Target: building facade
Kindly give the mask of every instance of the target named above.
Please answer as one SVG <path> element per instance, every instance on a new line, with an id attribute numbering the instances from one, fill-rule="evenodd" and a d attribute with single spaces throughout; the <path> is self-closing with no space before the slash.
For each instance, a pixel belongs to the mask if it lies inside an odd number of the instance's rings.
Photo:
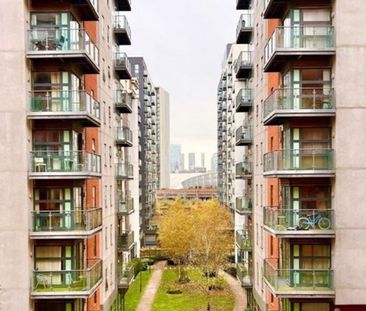
<path id="1" fill-rule="evenodd" d="M 148 227 L 148 223 L 154 213 L 155 203 L 155 195 L 160 183 L 160 176 L 158 173 L 158 168 L 159 154 L 160 150 L 158 146 L 158 132 L 157 109 L 156 89 L 150 76 L 145 62 L 142 57 L 131 57 L 129 60 L 131 64 L 132 72 L 132 76 L 137 79 L 140 86 L 139 93 L 139 155 L 140 189 L 139 207 L 140 211 L 140 232 L 139 237 L 141 246 L 145 246 L 145 233 Z"/>
<path id="2" fill-rule="evenodd" d="M 131 11 L 130 0 L 100 1 L 46 1 L 31 0 L 26 2 L 2 1 L 0 5 L 3 12 L 7 11 L 0 23 L 8 38 L 0 50 L 2 67 L 9 73 L 1 78 L 1 92 L 4 97 L 14 99 L 14 103 L 1 105 L 1 153 L 4 160 L 0 167 L 1 196 L 6 203 L 2 208 L 0 256 L 5 259 L 0 261 L 1 288 L 0 310 L 62 310 L 85 311 L 109 310 L 119 296 L 130 284 L 132 276 L 127 269 L 128 261 L 139 255 L 139 241 L 135 241 L 134 232 L 139 233 L 139 209 L 133 208 L 139 194 L 137 97 L 139 93 L 137 81 L 131 81 L 131 68 L 122 46 L 131 44 L 131 33 L 127 20 L 121 11 Z"/>
<path id="3" fill-rule="evenodd" d="M 243 200 L 235 200 L 235 210 L 247 210 L 244 222 L 235 216 L 236 229 L 244 224 L 244 237 L 236 232 L 236 261 L 245 265 L 237 273 L 246 291 L 249 310 L 324 311 L 366 310 L 365 290 L 363 277 L 366 272 L 364 260 L 366 241 L 364 237 L 366 226 L 361 220 L 365 210 L 363 200 L 359 199 L 363 189 L 365 164 L 360 151 L 365 142 L 363 116 L 365 107 L 364 78 L 364 54 L 366 50 L 366 36 L 360 31 L 365 3 L 361 1 L 279 1 L 275 0 L 257 1 L 237 0 L 237 9 L 243 10 L 238 24 L 236 42 L 231 48 L 240 45 L 243 52 L 248 51 L 245 44 L 249 44 L 250 60 L 245 67 L 241 57 L 234 58 L 237 83 L 244 86 L 249 96 L 242 96 L 241 88 L 232 90 L 236 102 L 231 109 L 228 94 L 224 94 L 225 67 L 218 88 L 219 197 L 222 202 L 233 209 L 234 201 L 230 196 L 240 188 L 251 199 L 251 204 L 242 204 Z M 236 183 L 233 190 L 230 162 L 239 155 L 241 161 L 251 161 L 250 191 Z M 233 156 L 227 135 L 232 135 L 229 110 L 235 108 L 235 123 L 243 117 L 249 121 L 250 145 L 245 124 L 236 124 L 237 132 Z M 235 179 L 241 178 L 243 170 L 236 168 Z M 229 53 L 226 63 L 231 61 Z M 358 215 L 356 219 L 349 214 Z"/>
<path id="4" fill-rule="evenodd" d="M 163 88 L 159 86 L 155 88 L 156 90 L 157 112 L 157 137 L 159 152 L 158 164 L 158 168 L 159 182 L 158 189 L 169 188 L 170 186 L 170 121 L 170 104 L 169 93 Z"/>

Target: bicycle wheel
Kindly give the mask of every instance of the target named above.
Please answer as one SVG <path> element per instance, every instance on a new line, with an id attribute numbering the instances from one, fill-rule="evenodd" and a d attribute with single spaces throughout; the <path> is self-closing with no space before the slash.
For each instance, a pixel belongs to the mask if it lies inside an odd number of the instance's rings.
<path id="1" fill-rule="evenodd" d="M 325 230 L 329 229 L 330 227 L 330 220 L 327 218 L 326 217 L 322 217 L 319 221 L 318 224 L 320 229 Z"/>
<path id="2" fill-rule="evenodd" d="M 310 224 L 308 218 L 304 217 L 301 217 L 298 222 L 298 225 L 300 229 L 308 230 L 310 228 Z"/>

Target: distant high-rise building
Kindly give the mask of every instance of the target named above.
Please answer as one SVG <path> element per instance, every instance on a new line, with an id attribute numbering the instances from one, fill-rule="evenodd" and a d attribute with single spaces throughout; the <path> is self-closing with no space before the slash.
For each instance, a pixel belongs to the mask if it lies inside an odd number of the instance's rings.
<path id="1" fill-rule="evenodd" d="M 185 167 L 185 158 L 184 154 L 181 154 L 180 157 L 180 164 L 179 169 L 180 171 L 184 171 Z"/>
<path id="2" fill-rule="evenodd" d="M 170 142 L 170 123 L 169 112 L 170 108 L 169 97 L 169 93 L 161 87 L 155 87 L 156 92 L 157 108 L 156 114 L 157 116 L 157 139 L 159 146 L 158 173 L 160 177 L 160 181 L 159 188 L 169 188 L 169 183 L 170 161 L 169 162 L 170 152 L 169 148 Z"/>
<path id="3" fill-rule="evenodd" d="M 188 168 L 190 171 L 194 171 L 195 165 L 195 153 L 189 153 L 188 156 Z"/>
<path id="4" fill-rule="evenodd" d="M 211 170 L 212 172 L 216 172 L 217 170 L 217 153 L 214 153 L 211 158 Z"/>
<path id="5" fill-rule="evenodd" d="M 174 172 L 181 169 L 181 145 L 177 144 L 171 144 L 170 147 L 170 171 L 173 172 Z M 183 162 L 183 166 L 184 168 L 184 164 Z"/>
<path id="6" fill-rule="evenodd" d="M 205 153 L 201 153 L 201 167 L 204 168 L 205 168 Z"/>

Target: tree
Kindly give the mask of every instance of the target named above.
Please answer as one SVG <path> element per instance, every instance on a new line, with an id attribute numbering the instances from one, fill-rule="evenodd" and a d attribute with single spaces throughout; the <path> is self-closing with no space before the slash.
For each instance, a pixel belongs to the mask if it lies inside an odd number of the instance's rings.
<path id="1" fill-rule="evenodd" d="M 181 266 L 188 263 L 191 250 L 194 233 L 193 219 L 189 208 L 185 207 L 183 200 L 176 200 L 171 206 L 164 216 L 162 216 L 159 226 L 158 236 L 162 250 L 178 265 L 178 271 L 179 281 L 185 280 L 185 273 Z"/>
<path id="2" fill-rule="evenodd" d="M 198 266 L 206 276 L 206 282 L 205 291 L 207 295 L 208 303 L 207 310 L 210 310 L 210 288 L 215 283 L 210 280 L 211 276 L 218 277 L 218 272 L 225 264 L 229 255 L 233 248 L 234 242 L 232 218 L 231 214 L 227 209 L 220 205 L 217 200 L 210 200 L 198 202 L 193 206 L 191 211 L 194 221 L 194 237 L 192 241 L 191 259 L 194 265 Z"/>

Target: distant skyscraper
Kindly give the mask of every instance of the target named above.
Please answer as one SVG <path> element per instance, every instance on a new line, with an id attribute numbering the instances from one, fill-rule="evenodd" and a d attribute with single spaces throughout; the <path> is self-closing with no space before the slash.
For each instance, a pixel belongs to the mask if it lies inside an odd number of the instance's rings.
<path id="1" fill-rule="evenodd" d="M 173 172 L 180 170 L 181 166 L 181 145 L 177 144 L 171 144 L 170 147 L 170 171 Z"/>
<path id="2" fill-rule="evenodd" d="M 216 172 L 217 170 L 217 163 L 218 165 L 217 159 L 218 155 L 217 157 L 217 153 L 214 153 L 211 158 L 211 170 L 212 172 Z"/>
<path id="3" fill-rule="evenodd" d="M 156 111 L 157 119 L 157 131 L 159 146 L 159 162 L 158 169 L 160 177 L 160 188 L 169 188 L 169 181 L 170 163 L 169 159 L 170 155 L 169 144 L 170 146 L 170 123 L 169 112 L 170 108 L 169 97 L 169 93 L 161 87 L 156 87 L 156 103 L 157 107 Z"/>
<path id="4" fill-rule="evenodd" d="M 181 154 L 180 155 L 180 163 L 179 170 L 182 171 L 185 169 L 185 157 L 183 153 Z"/>
<path id="5" fill-rule="evenodd" d="M 188 156 L 188 167 L 190 171 L 194 171 L 195 167 L 195 153 L 189 153 Z"/>
<path id="6" fill-rule="evenodd" d="M 201 153 L 201 167 L 204 168 L 205 166 L 205 153 Z"/>

